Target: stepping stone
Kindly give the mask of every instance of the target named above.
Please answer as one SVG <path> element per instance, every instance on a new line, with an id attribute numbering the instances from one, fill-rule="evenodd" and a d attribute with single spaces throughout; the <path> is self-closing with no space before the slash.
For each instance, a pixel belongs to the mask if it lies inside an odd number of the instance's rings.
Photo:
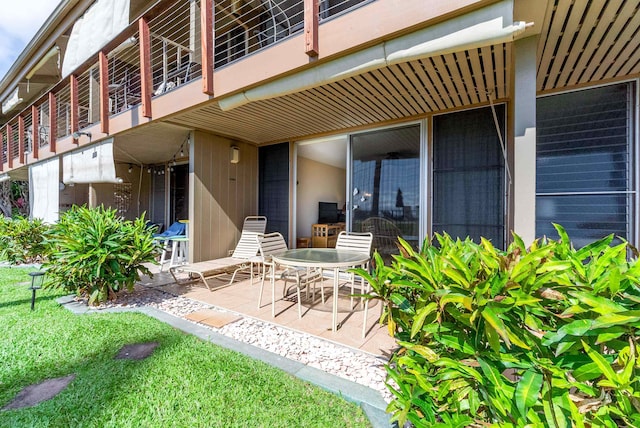
<path id="1" fill-rule="evenodd" d="M 121 359 L 140 360 L 144 359 L 148 357 L 154 352 L 155 348 L 159 346 L 159 342 L 149 342 L 145 343 L 140 343 L 130 344 L 123 346 L 115 357 L 115 359 Z"/>
<path id="2" fill-rule="evenodd" d="M 76 374 L 72 374 L 65 377 L 50 379 L 44 381 L 38 384 L 34 384 L 26 387 L 9 403 L 1 410 L 19 409 L 34 406 L 42 402 L 53 398 L 66 388 L 75 378 Z"/>
<path id="3" fill-rule="evenodd" d="M 194 312 L 186 316 L 186 318 L 192 321 L 200 323 L 217 328 L 220 328 L 228 324 L 236 321 L 242 318 L 232 313 L 227 313 L 211 310 L 203 310 Z"/>

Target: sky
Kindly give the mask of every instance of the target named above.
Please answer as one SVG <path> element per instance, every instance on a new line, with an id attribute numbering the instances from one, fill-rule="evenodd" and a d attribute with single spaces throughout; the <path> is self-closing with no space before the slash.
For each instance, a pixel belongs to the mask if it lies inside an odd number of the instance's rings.
<path id="1" fill-rule="evenodd" d="M 3 78 L 13 63 L 45 21 L 62 0 L 4 0 L 2 6 L 2 18 L 0 21 L 0 81 Z"/>

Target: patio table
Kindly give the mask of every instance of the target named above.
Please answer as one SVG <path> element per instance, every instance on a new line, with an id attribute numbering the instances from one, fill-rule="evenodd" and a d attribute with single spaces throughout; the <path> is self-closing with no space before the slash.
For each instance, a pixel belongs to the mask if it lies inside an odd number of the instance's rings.
<path id="1" fill-rule="evenodd" d="M 279 253 L 273 255 L 273 261 L 280 265 L 292 267 L 308 267 L 326 269 L 334 269 L 333 282 L 332 331 L 337 331 L 338 327 L 337 317 L 338 301 L 339 269 L 365 265 L 369 260 L 369 255 L 354 251 L 344 250 L 340 250 L 333 248 L 303 248 L 299 249 L 292 249 Z"/>

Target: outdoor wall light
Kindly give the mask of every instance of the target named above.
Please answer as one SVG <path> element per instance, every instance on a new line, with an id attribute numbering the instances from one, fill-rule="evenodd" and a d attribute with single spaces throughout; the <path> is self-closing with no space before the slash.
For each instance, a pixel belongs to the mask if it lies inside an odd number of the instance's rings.
<path id="1" fill-rule="evenodd" d="M 240 155 L 240 150 L 238 146 L 231 146 L 230 149 L 230 163 L 235 164 L 239 163 Z"/>
<path id="2" fill-rule="evenodd" d="M 35 306 L 36 290 L 42 288 L 45 272 L 43 271 L 34 271 L 27 274 L 31 276 L 31 285 L 28 289 L 32 290 L 31 309 L 33 311 Z"/>

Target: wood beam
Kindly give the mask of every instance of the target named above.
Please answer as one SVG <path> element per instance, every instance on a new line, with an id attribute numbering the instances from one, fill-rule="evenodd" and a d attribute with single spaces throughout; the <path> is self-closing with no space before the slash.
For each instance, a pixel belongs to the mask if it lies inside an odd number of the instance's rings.
<path id="1" fill-rule="evenodd" d="M 38 107 L 34 104 L 31 108 L 32 120 L 32 155 L 34 159 L 39 159 L 39 147 L 40 143 L 39 138 L 39 111 Z"/>
<path id="2" fill-rule="evenodd" d="M 109 91 L 108 86 L 109 82 L 108 61 L 107 54 L 103 51 L 99 51 L 99 77 L 100 111 L 101 132 L 107 134 L 109 133 Z"/>
<path id="3" fill-rule="evenodd" d="M 140 60 L 141 84 L 141 93 L 142 115 L 148 118 L 152 118 L 152 108 L 151 104 L 152 86 L 151 59 L 151 43 L 149 27 L 147 18 L 143 17 L 139 19 L 139 38 Z"/>
<path id="4" fill-rule="evenodd" d="M 3 134 L 0 129 L 0 171 L 4 171 L 4 164 L 6 157 L 6 149 L 4 145 L 3 136 Z M 3 157 L 2 154 L 5 153 Z"/>
<path id="5" fill-rule="evenodd" d="M 79 124 L 78 111 L 78 83 L 77 76 L 71 73 L 70 78 L 70 114 L 71 128 L 70 130 L 72 135 L 78 131 Z M 73 144 L 79 144 L 77 139 L 73 138 Z"/>
<path id="6" fill-rule="evenodd" d="M 311 57 L 317 57 L 319 54 L 318 31 L 319 23 L 319 0 L 304 0 L 304 21 L 305 43 L 305 53 Z"/>
<path id="7" fill-rule="evenodd" d="M 214 29 L 213 25 L 215 17 L 214 18 L 213 0 L 201 0 L 201 5 L 200 9 L 201 17 L 201 39 L 202 73 L 202 89 L 203 93 L 213 96 L 214 94 L 213 74 L 214 70 Z"/>
<path id="8" fill-rule="evenodd" d="M 13 130 L 11 125 L 7 123 L 6 127 L 7 143 L 7 153 L 8 165 L 9 169 L 13 168 Z"/>
<path id="9" fill-rule="evenodd" d="M 25 165 L 25 128 L 24 118 L 21 114 L 18 117 L 18 145 L 19 159 L 19 163 Z"/>
<path id="10" fill-rule="evenodd" d="M 49 92 L 48 98 L 49 108 L 49 151 L 52 153 L 56 153 L 57 122 L 57 118 L 56 97 L 53 92 Z"/>

